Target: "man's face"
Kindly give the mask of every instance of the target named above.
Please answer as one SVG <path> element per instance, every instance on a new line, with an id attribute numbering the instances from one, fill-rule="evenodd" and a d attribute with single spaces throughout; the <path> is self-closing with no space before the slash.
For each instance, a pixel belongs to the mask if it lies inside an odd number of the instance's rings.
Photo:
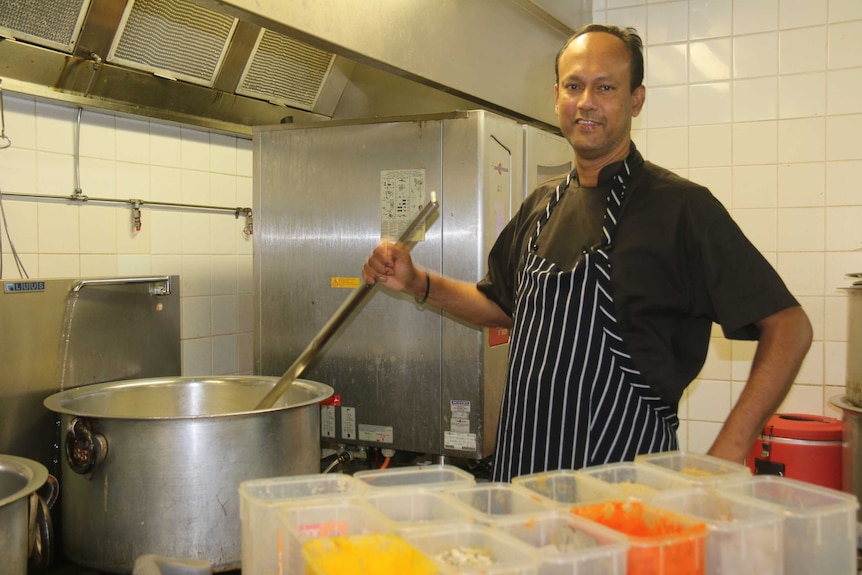
<path id="1" fill-rule="evenodd" d="M 629 151 L 631 120 L 640 113 L 645 98 L 645 88 L 640 86 L 632 92 L 630 88 L 631 78 L 631 65 L 629 51 L 619 38 L 605 32 L 590 32 L 576 38 L 566 49 L 558 62 L 559 82 L 555 87 L 555 109 L 563 135 L 572 146 L 579 161 L 585 161 L 603 166 L 625 158 Z"/>

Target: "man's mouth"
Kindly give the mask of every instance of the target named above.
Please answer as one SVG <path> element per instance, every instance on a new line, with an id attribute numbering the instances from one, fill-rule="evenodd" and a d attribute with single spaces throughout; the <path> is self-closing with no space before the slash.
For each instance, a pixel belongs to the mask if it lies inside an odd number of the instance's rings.
<path id="1" fill-rule="evenodd" d="M 596 126 L 600 125 L 600 122 L 593 120 L 579 118 L 575 120 L 575 124 L 579 125 L 592 126 Z"/>

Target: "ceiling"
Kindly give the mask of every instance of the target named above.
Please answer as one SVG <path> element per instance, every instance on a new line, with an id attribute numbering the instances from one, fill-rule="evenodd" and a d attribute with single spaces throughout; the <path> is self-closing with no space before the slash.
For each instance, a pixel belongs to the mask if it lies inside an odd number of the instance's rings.
<path id="1" fill-rule="evenodd" d="M 164 119 L 247 136 L 255 125 L 335 119 L 432 113 L 467 108 L 486 108 L 530 123 L 554 128 L 551 94 L 553 55 L 568 35 L 588 16 L 591 0 L 435 0 L 435 10 L 428 12 L 426 0 L 366 0 L 352 5 L 349 17 L 345 17 L 343 0 L 121 0 L 0 0 L 0 88 L 69 102 L 76 105 Z"/>

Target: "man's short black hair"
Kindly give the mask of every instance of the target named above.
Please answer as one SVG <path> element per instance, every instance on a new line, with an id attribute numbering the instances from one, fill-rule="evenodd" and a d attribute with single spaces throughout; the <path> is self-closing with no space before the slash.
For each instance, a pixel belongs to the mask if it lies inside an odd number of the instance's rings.
<path id="1" fill-rule="evenodd" d="M 624 43 L 631 56 L 631 77 L 630 82 L 632 91 L 642 84 L 644 72 L 643 47 L 642 40 L 635 29 L 630 27 L 622 28 L 613 25 L 601 24 L 589 24 L 577 29 L 558 52 L 555 61 L 555 72 L 556 82 L 559 83 L 559 62 L 566 49 L 575 39 L 584 34 L 594 32 L 603 32 L 616 36 Z"/>

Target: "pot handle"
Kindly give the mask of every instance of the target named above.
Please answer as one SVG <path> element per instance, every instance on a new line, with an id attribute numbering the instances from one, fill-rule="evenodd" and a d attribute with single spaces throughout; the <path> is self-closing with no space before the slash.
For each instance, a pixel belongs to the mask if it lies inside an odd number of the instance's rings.
<path id="1" fill-rule="evenodd" d="M 43 498 L 49 510 L 52 509 L 59 496 L 60 488 L 58 479 L 53 475 L 49 473 L 45 483 L 40 490 L 40 494 Z"/>
<path id="2" fill-rule="evenodd" d="M 108 447 L 106 439 L 100 434 L 93 432 L 89 420 L 76 417 L 71 419 L 68 425 L 65 441 L 65 453 L 67 462 L 74 473 L 83 475 L 90 474 L 106 458 Z"/>
<path id="3" fill-rule="evenodd" d="M 31 513 L 30 520 L 31 526 L 29 544 L 29 561 L 31 566 L 38 569 L 44 569 L 50 566 L 54 555 L 54 533 L 49 504 L 39 495 L 35 493 L 31 495 Z"/>

